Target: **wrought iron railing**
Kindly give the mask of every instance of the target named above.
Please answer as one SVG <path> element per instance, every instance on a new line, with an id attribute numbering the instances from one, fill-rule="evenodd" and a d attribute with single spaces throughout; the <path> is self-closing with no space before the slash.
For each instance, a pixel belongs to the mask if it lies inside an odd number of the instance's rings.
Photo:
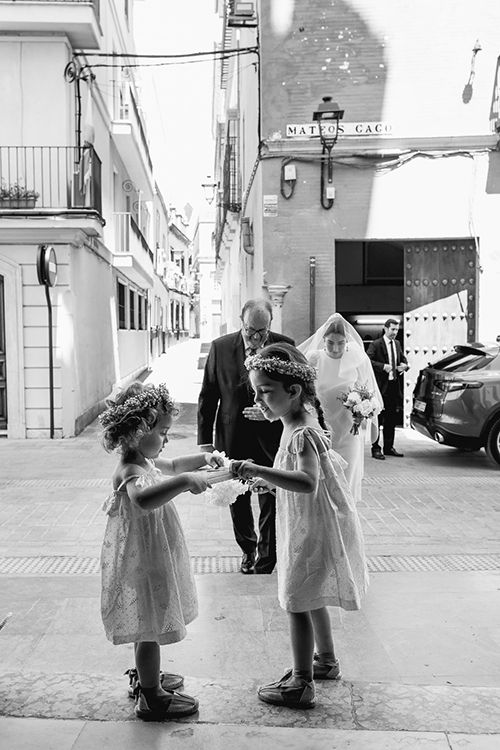
<path id="1" fill-rule="evenodd" d="M 225 152 L 223 172 L 223 202 L 228 211 L 236 213 L 241 212 L 241 183 L 239 170 L 238 137 L 234 135 L 228 137 Z"/>
<path id="2" fill-rule="evenodd" d="M 54 211 L 90 209 L 102 214 L 101 183 L 101 161 L 92 146 L 83 149 L 79 152 L 75 147 L 59 146 L 0 146 L 0 211 L 11 210 L 49 209 Z"/>

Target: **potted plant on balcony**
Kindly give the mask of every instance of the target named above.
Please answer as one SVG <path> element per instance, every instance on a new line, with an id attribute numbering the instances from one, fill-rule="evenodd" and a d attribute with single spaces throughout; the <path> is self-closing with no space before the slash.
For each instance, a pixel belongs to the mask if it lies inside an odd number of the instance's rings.
<path id="1" fill-rule="evenodd" d="M 32 189 L 29 189 L 18 182 L 15 182 L 8 185 L 3 181 L 0 187 L 0 208 L 34 208 L 34 207 L 39 196 L 39 193 Z"/>

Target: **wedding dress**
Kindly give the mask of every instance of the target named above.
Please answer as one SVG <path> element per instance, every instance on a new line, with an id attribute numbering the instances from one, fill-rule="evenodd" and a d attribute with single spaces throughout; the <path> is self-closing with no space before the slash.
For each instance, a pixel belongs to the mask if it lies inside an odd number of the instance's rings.
<path id="1" fill-rule="evenodd" d="M 318 372 L 316 390 L 324 412 L 327 425 L 331 432 L 331 440 L 332 446 L 348 464 L 345 473 L 356 503 L 361 497 L 361 488 L 364 471 L 364 444 L 366 440 L 374 440 L 378 433 L 377 413 L 383 408 L 383 401 L 375 379 L 371 362 L 365 352 L 361 338 L 354 328 L 340 315 L 335 313 L 309 338 L 298 346 Z M 372 392 L 379 405 L 378 411 L 371 419 L 364 422 L 357 436 L 350 432 L 353 423 L 352 414 L 343 404 L 341 398 L 343 393 L 348 392 L 355 383 L 366 386 Z M 344 329 L 346 342 L 345 350 L 340 358 L 331 358 L 325 350 L 323 340 L 324 333 L 337 320 Z"/>

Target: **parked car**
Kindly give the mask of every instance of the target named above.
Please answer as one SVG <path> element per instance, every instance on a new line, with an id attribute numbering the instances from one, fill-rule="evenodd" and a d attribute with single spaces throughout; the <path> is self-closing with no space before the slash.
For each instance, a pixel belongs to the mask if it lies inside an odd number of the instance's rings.
<path id="1" fill-rule="evenodd" d="M 468 450 L 478 450 L 484 447 L 489 457 L 500 466 L 500 342 L 487 345 L 477 343 L 455 346 L 453 353 L 421 370 L 414 389 L 411 417 L 411 427 L 442 444 Z"/>

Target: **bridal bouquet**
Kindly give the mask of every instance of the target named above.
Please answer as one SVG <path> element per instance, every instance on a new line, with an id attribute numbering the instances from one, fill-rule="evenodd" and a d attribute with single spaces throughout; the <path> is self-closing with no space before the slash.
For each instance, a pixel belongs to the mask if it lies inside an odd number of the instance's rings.
<path id="1" fill-rule="evenodd" d="M 345 407 L 351 412 L 353 420 L 352 426 L 349 433 L 355 435 L 359 434 L 359 429 L 363 422 L 371 418 L 377 414 L 379 410 L 379 406 L 377 401 L 374 397 L 374 393 L 368 389 L 365 385 L 355 383 L 348 392 L 344 393 L 339 397 Z"/>

